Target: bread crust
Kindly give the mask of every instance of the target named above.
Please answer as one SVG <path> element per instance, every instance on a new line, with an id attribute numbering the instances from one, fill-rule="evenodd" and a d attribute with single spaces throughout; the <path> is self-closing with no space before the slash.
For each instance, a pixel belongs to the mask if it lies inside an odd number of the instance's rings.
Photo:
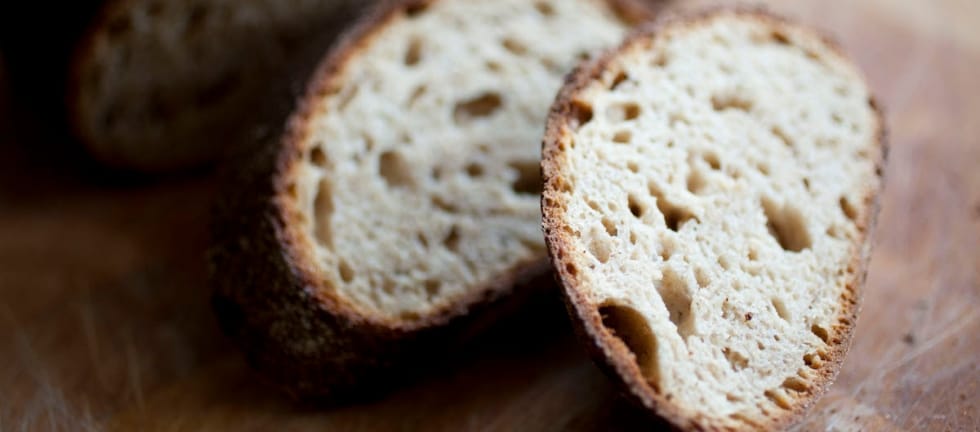
<path id="1" fill-rule="evenodd" d="M 359 55 L 383 29 L 406 14 L 414 13 L 438 0 L 400 0 L 381 3 L 342 38 L 318 68 L 280 142 L 263 149 L 228 177 L 229 187 L 251 191 L 217 205 L 213 230 L 215 246 L 210 253 L 214 309 L 223 329 L 244 349 L 250 361 L 294 397 L 327 402 L 337 402 L 374 395 L 408 377 L 411 366 L 444 352 L 446 347 L 462 342 L 493 315 L 506 312 L 537 288 L 549 286 L 541 277 L 550 278 L 548 261 L 544 256 L 518 263 L 486 286 L 474 290 L 413 321 L 380 316 L 361 309 L 335 293 L 318 275 L 309 236 L 300 229 L 300 210 L 292 204 L 293 182 L 305 151 L 302 147 L 314 120 L 322 114 L 317 101 L 335 92 L 351 59 Z M 634 22 L 647 18 L 636 9 L 625 7 L 633 2 L 621 0 L 607 0 Z"/>
<path id="2" fill-rule="evenodd" d="M 233 81 L 230 85 L 232 94 L 244 95 L 249 104 L 261 105 L 257 110 L 239 110 L 233 115 L 212 115 L 213 111 L 204 111 L 212 121 L 208 126 L 225 134 L 219 140 L 213 135 L 204 136 L 200 130 L 190 129 L 190 133 L 166 134 L 166 139 L 150 139 L 146 142 L 130 139 L 120 141 L 104 139 L 86 116 L 88 108 L 84 107 L 85 75 L 97 62 L 100 48 L 114 43 L 116 36 L 113 26 L 131 10 L 146 6 L 148 2 L 143 0 L 109 0 L 104 3 L 83 33 L 71 55 L 66 80 L 65 113 L 71 132 L 92 157 L 103 164 L 113 168 L 151 174 L 156 174 L 197 169 L 211 165 L 233 149 L 231 145 L 248 138 L 248 131 L 240 127 L 243 121 L 246 125 L 263 122 L 273 118 L 280 120 L 288 113 L 276 111 L 270 114 L 260 103 L 286 92 L 286 85 L 259 85 L 259 76 L 265 80 L 277 78 L 282 82 L 296 70 L 307 75 L 316 63 L 310 63 L 301 55 L 312 53 L 311 48 L 322 48 L 338 34 L 354 16 L 367 7 L 358 5 L 352 0 L 334 0 L 331 15 L 321 22 L 322 28 L 315 34 L 305 33 L 304 42 L 311 45 L 297 47 L 286 60 L 285 67 L 267 67 L 250 79 Z M 178 81 L 186 86 L 196 82 L 197 76 L 181 76 Z M 197 4 L 207 5 L 207 1 L 199 0 Z M 174 103 L 173 109 L 185 108 Z M 231 48 L 244 48 L 233 44 Z"/>
<path id="3" fill-rule="evenodd" d="M 582 64 L 569 75 L 549 114 L 542 146 L 542 172 L 545 185 L 542 196 L 543 226 L 548 252 L 575 330 L 600 368 L 613 379 L 631 402 L 644 408 L 655 421 L 663 422 L 677 430 L 713 431 L 730 429 L 696 413 L 696 409 L 676 405 L 651 388 L 635 363 L 634 356 L 622 341 L 604 327 L 601 315 L 582 289 L 575 265 L 570 256 L 573 252 L 571 235 L 562 219 L 566 203 L 559 192 L 567 182 L 564 176 L 564 153 L 573 123 L 577 122 L 576 98 L 594 81 L 600 79 L 607 67 L 621 54 L 638 44 L 649 43 L 665 30 L 691 26 L 728 14 L 760 21 L 769 26 L 801 28 L 827 45 L 837 56 L 846 59 L 843 48 L 831 38 L 761 9 L 740 7 L 736 8 L 713 8 L 683 15 L 662 15 L 654 22 L 635 31 L 618 47 Z M 871 248 L 870 236 L 874 229 L 880 209 L 880 189 L 870 188 L 863 193 L 863 218 L 857 221 L 858 237 L 852 244 L 848 269 L 849 278 L 839 302 L 843 310 L 830 331 L 830 348 L 823 366 L 814 372 L 818 376 L 790 409 L 772 412 L 762 418 L 748 419 L 746 426 L 759 430 L 781 429 L 798 422 L 805 416 L 807 409 L 823 395 L 835 378 L 850 345 L 860 307 L 863 284 L 866 278 Z M 887 133 L 883 112 L 873 98 L 868 101 L 877 122 L 876 140 L 880 151 L 874 158 L 880 186 L 884 184 L 883 174 L 888 151 Z"/>

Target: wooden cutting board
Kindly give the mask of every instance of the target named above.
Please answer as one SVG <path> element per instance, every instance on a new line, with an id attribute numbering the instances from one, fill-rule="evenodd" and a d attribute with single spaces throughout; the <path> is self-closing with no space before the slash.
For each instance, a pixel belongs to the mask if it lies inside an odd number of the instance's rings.
<path id="1" fill-rule="evenodd" d="M 499 329 L 470 353 L 456 354 L 425 379 L 374 403 L 328 410 L 291 405 L 259 382 L 217 330 L 207 306 L 208 288 L 204 281 L 208 207 L 216 189 L 207 174 L 149 183 L 113 180 L 50 163 L 43 142 L 22 134 L 12 146 L 10 106 L 0 107 L 3 145 L 0 149 L 0 430 L 219 430 L 547 430 L 630 429 L 644 426 L 637 414 L 617 399 L 612 388 L 569 336 L 566 324 L 534 322 Z M 913 1 L 865 0 L 772 1 L 771 9 L 835 33 L 866 72 L 886 109 L 892 144 L 886 192 L 864 304 L 854 344 L 836 383 L 800 428 L 804 430 L 980 430 L 980 80 L 980 3 L 975 0 Z"/>

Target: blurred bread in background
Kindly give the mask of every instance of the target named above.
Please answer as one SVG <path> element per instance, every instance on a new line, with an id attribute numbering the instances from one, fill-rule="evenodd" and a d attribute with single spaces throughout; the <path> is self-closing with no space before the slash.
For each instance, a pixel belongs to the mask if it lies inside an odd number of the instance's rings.
<path id="1" fill-rule="evenodd" d="M 271 107 L 285 93 L 296 94 L 307 74 L 338 33 L 372 1 L 348 0 L 117 0 L 106 2 L 74 52 L 68 87 L 68 109 L 72 129 L 96 159 L 111 166 L 127 170 L 156 173 L 193 168 L 215 161 L 228 147 L 254 133 L 254 126 L 273 113 L 284 115 L 290 107 Z"/>

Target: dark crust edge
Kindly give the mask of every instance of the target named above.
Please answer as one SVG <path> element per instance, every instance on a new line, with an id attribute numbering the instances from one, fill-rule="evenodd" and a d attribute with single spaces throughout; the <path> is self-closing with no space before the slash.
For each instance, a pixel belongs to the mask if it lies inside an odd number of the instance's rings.
<path id="1" fill-rule="evenodd" d="M 736 7 L 732 8 L 717 7 L 693 13 L 661 16 L 657 21 L 634 32 L 618 47 L 582 64 L 569 75 L 549 114 L 542 150 L 542 173 L 545 184 L 542 196 L 543 227 L 548 250 L 573 326 L 596 363 L 620 387 L 631 402 L 646 409 L 656 421 L 665 422 L 676 430 L 725 430 L 729 429 L 698 413 L 696 409 L 677 406 L 652 389 L 635 364 L 634 356 L 622 342 L 604 327 L 597 307 L 590 302 L 586 290 L 581 289 L 574 261 L 570 256 L 574 251 L 563 217 L 563 201 L 559 191 L 567 184 L 562 174 L 565 145 L 576 117 L 576 101 L 580 93 L 601 79 L 620 54 L 633 49 L 635 45 L 649 43 L 664 30 L 698 24 L 722 16 L 737 16 L 761 21 L 767 25 L 798 30 L 822 42 L 845 63 L 852 64 L 840 44 L 822 33 L 759 8 Z M 875 136 L 880 150 L 874 158 L 878 187 L 865 191 L 861 219 L 857 221 L 858 235 L 852 244 L 847 281 L 840 299 L 841 314 L 831 328 L 829 350 L 822 365 L 808 381 L 812 386 L 797 398 L 793 407 L 788 410 L 777 408 L 754 424 L 746 424 L 744 428 L 767 429 L 781 429 L 801 421 L 809 409 L 827 390 L 834 380 L 850 346 L 858 315 L 872 247 L 871 235 L 876 227 L 885 180 L 884 171 L 889 149 L 887 128 L 881 107 L 872 95 L 868 102 L 878 123 Z M 867 89 L 867 80 L 862 78 Z"/>
<path id="2" fill-rule="evenodd" d="M 131 4 L 134 0 L 109 0 L 103 4 L 80 38 L 71 54 L 66 77 L 65 108 L 64 114 L 68 122 L 70 132 L 84 147 L 87 152 L 101 162 L 114 167 L 123 167 L 132 165 L 131 161 L 127 161 L 105 146 L 101 145 L 83 119 L 81 103 L 81 96 L 83 84 L 83 74 L 86 65 L 92 61 L 95 54 L 96 46 L 110 20 L 122 10 Z"/>
<path id="3" fill-rule="evenodd" d="M 381 317 L 359 309 L 339 296 L 318 277 L 317 265 L 309 252 L 311 245 L 297 222 L 301 214 L 289 197 L 312 121 L 321 114 L 318 101 L 335 92 L 348 64 L 389 24 L 438 0 L 390 0 L 381 2 L 337 42 L 312 76 L 308 89 L 287 125 L 281 141 L 256 152 L 226 176 L 227 190 L 238 191 L 216 205 L 213 226 L 214 246 L 209 253 L 211 282 L 215 288 L 212 301 L 220 326 L 245 351 L 250 363 L 295 398 L 331 403 L 371 397 L 405 378 L 410 367 L 419 365 L 424 358 L 444 354 L 446 346 L 458 344 L 494 319 L 487 317 L 512 310 L 541 285 L 541 276 L 550 273 L 546 256 L 520 262 L 486 286 L 458 298 L 431 313 L 409 321 Z M 600 0 L 612 5 L 633 25 L 648 17 L 626 6 L 634 3 L 624 0 Z"/>

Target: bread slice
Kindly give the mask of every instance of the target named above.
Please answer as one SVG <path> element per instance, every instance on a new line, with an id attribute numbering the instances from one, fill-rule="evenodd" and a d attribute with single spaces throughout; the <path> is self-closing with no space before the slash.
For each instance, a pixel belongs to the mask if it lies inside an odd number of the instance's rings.
<path id="1" fill-rule="evenodd" d="M 311 51 L 308 73 L 336 35 L 367 2 L 351 0 L 117 0 L 109 1 L 76 52 L 71 81 L 69 107 L 74 129 L 96 158 L 115 167 L 150 172 L 161 172 L 197 166 L 214 160 L 229 146 L 253 134 L 252 123 L 267 120 L 257 117 L 279 92 L 288 92 L 290 68 L 303 63 L 297 56 Z"/>
<path id="2" fill-rule="evenodd" d="M 226 330 L 245 348 L 254 363 L 299 396 L 333 398 L 387 386 L 399 377 L 395 367 L 443 355 L 468 315 L 511 293 L 516 283 L 547 272 L 548 265 L 540 225 L 539 143 L 548 109 L 567 71 L 592 51 L 621 42 L 631 24 L 645 18 L 645 9 L 630 8 L 629 3 L 603 0 L 442 0 L 392 2 L 367 18 L 324 61 L 281 143 L 246 172 L 228 193 L 241 202 L 221 210 L 215 254 L 216 308 Z"/>
<path id="3" fill-rule="evenodd" d="M 543 154 L 544 189 L 542 202 L 546 240 L 574 321 L 596 358 L 635 400 L 677 428 L 697 430 L 766 430 L 785 426 L 801 416 L 832 381 L 847 350 L 859 308 L 885 157 L 884 124 L 861 74 L 834 45 L 812 31 L 758 11 L 722 10 L 662 21 L 631 36 L 622 46 L 579 68 L 565 85 L 550 113 Z"/>

